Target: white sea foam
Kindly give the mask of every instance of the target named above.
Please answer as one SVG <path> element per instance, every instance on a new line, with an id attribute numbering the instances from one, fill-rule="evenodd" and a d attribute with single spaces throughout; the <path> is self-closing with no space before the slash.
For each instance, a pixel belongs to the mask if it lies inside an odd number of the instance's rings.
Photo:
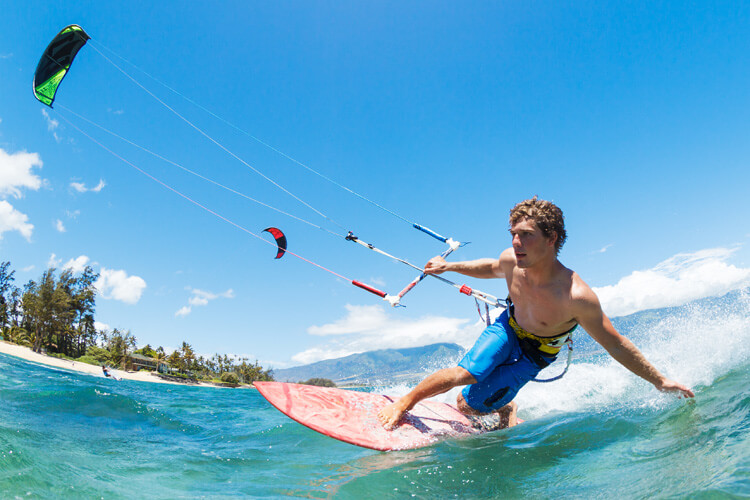
<path id="1" fill-rule="evenodd" d="M 665 311 L 660 317 L 639 323 L 628 335 L 636 343 L 649 361 L 668 377 L 698 390 L 750 360 L 750 293 L 745 291 L 737 294 L 730 303 L 709 304 L 695 303 L 677 309 Z M 519 394 L 517 401 L 521 410 L 530 417 L 540 417 L 554 412 L 589 411 L 617 405 L 659 405 L 671 400 L 673 396 L 659 393 L 649 384 L 631 373 L 608 356 L 600 355 L 574 362 L 566 376 L 561 380 L 546 384 L 529 383 Z"/>

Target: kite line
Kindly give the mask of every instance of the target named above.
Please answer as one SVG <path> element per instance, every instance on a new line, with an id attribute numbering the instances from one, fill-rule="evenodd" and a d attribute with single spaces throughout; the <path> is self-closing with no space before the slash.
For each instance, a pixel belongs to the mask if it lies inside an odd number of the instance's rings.
<path id="1" fill-rule="evenodd" d="M 362 282 L 348 278 L 286 249 L 286 239 L 282 232 L 276 228 L 264 229 L 274 236 L 278 249 L 277 258 L 288 253 L 382 298 L 397 307 L 403 297 L 428 275 L 424 273 L 422 268 L 382 250 L 356 236 L 342 225 L 305 201 L 253 166 L 162 100 L 93 45 L 94 50 L 138 87 L 213 144 L 273 185 L 331 223 L 346 231 L 345 235 L 337 233 L 239 192 L 189 169 L 131 141 L 60 105 L 65 111 L 111 135 L 188 173 L 253 202 L 309 225 L 358 244 L 382 255 L 420 271 L 420 275 L 413 280 L 397 295 L 390 295 Z M 34 93 L 36 98 L 45 105 L 52 107 L 58 87 L 69 70 L 77 53 L 91 38 L 76 24 L 65 28 L 52 40 L 40 59 L 34 78 Z M 166 85 L 123 58 L 117 56 L 155 81 L 202 110 L 301 167 L 365 201 L 408 223 L 413 227 L 448 245 L 442 256 L 446 256 L 465 244 L 443 236 L 431 229 L 411 221 L 328 177 L 229 122 Z M 273 243 L 191 198 L 152 175 L 107 147 L 62 115 L 64 121 L 90 140 L 120 160 L 184 199 L 243 231 L 269 244 Z M 503 301 L 491 295 L 471 288 L 465 285 L 459 285 L 441 276 L 429 275 L 458 289 L 462 293 L 494 306 L 502 306 Z"/>

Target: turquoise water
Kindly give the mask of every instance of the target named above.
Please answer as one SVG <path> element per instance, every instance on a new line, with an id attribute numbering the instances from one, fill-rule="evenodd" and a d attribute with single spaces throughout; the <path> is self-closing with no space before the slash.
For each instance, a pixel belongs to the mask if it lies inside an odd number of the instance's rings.
<path id="1" fill-rule="evenodd" d="M 529 420 L 516 428 L 473 438 L 440 443 L 421 450 L 385 453 L 362 449 L 327 438 L 289 420 L 263 400 L 256 391 L 187 387 L 114 380 L 46 368 L 0 354 L 0 491 L 3 498 L 219 498 L 265 497 L 414 498 L 717 498 L 750 497 L 750 298 L 743 292 L 727 301 L 666 311 L 630 326 L 629 334 L 662 371 L 695 387 L 696 400 L 688 402 L 658 393 L 597 352 L 580 348 L 571 371 L 558 383 L 529 385 L 519 396 L 520 415 Z M 385 388 L 397 394 L 407 388 Z"/>

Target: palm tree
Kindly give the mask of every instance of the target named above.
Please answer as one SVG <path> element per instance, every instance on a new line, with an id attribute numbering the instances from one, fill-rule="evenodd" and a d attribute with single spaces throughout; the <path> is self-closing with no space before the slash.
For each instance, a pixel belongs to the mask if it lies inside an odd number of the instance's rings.
<path id="1" fill-rule="evenodd" d="M 180 349 L 180 353 L 181 361 L 183 364 L 183 369 L 187 371 L 188 370 L 192 369 L 195 361 L 195 354 L 191 346 L 187 342 L 183 341 Z"/>
<path id="2" fill-rule="evenodd" d="M 157 372 L 161 373 L 160 369 L 161 365 L 166 364 L 166 355 L 164 349 L 160 346 L 154 351 L 153 358 L 155 359 L 157 368 Z"/>
<path id="3" fill-rule="evenodd" d="M 27 331 L 23 328 L 19 326 L 14 325 L 7 329 L 7 340 L 13 343 L 26 346 L 30 346 L 32 343 L 31 339 Z"/>

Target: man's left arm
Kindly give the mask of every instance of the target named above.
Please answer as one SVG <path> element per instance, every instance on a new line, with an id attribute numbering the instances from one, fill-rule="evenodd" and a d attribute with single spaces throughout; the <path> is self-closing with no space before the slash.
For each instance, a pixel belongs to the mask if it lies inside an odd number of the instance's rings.
<path id="1" fill-rule="evenodd" d="M 600 304 L 594 292 L 589 289 L 581 297 L 575 300 L 576 319 L 591 337 L 604 347 L 607 352 L 617 361 L 633 373 L 651 383 L 660 391 L 677 392 L 686 397 L 694 397 L 694 393 L 687 387 L 665 377 L 651 364 L 634 344 L 616 330 L 609 319 L 603 312 Z"/>

